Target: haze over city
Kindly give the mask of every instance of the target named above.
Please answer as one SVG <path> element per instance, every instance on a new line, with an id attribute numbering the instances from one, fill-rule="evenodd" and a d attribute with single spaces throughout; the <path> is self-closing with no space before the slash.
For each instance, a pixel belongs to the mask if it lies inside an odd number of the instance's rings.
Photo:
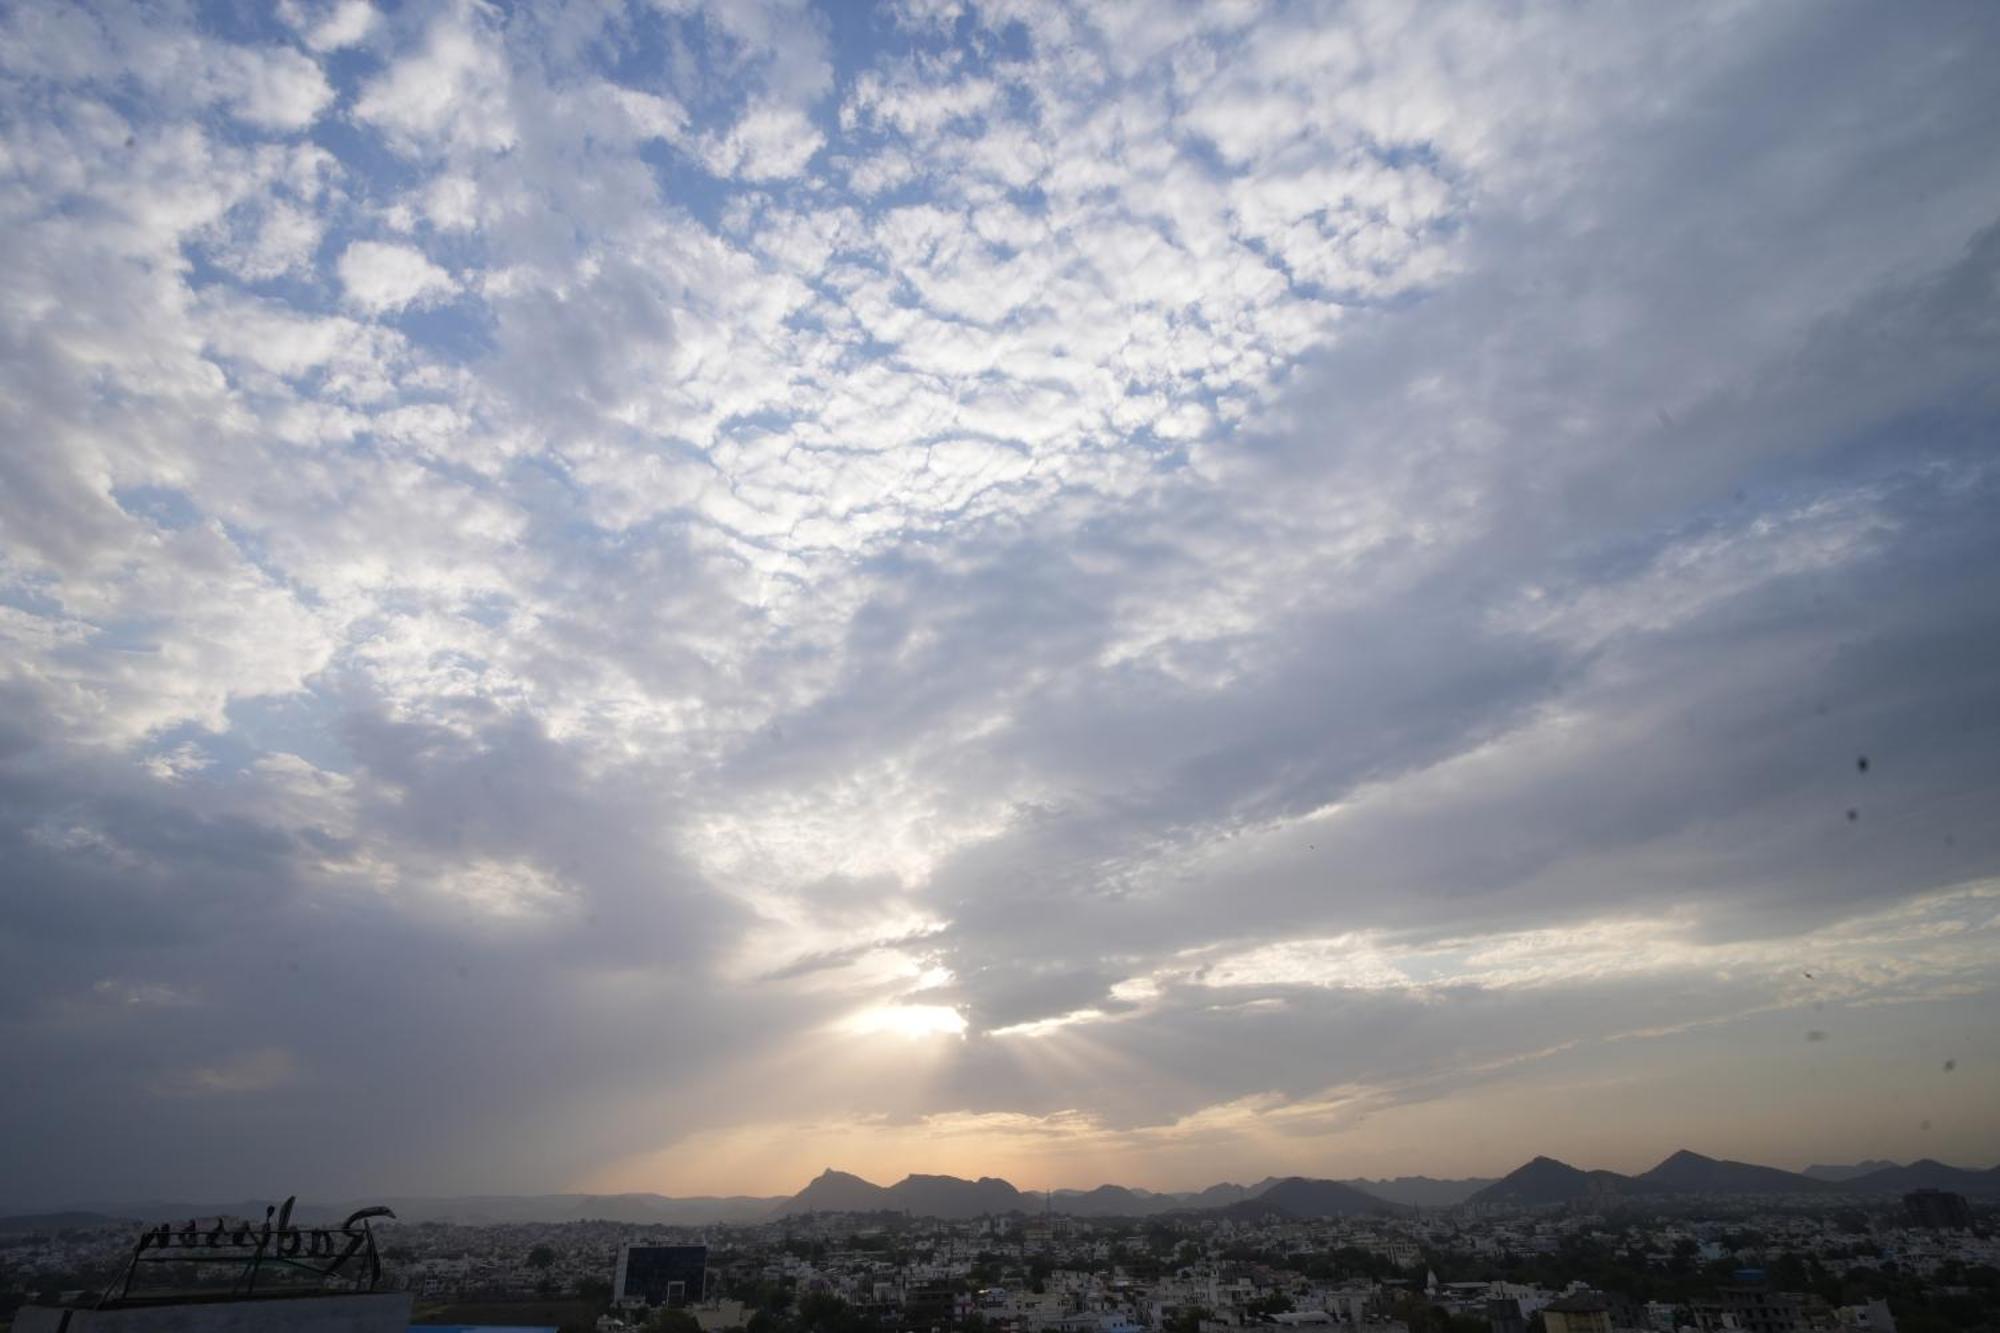
<path id="1" fill-rule="evenodd" d="M 888 1184 L 911 1172 L 1179 1191 L 1277 1176 L 1501 1176 L 1537 1154 L 1633 1174 L 1680 1148 L 1756 1163 L 2000 1162 L 2000 79 L 1996 6 L 801 3 L 119 5 L 108 0 L 0 12 L 0 1102 L 0 1207 L 112 1200 L 531 1193 L 791 1194 L 829 1166 Z"/>

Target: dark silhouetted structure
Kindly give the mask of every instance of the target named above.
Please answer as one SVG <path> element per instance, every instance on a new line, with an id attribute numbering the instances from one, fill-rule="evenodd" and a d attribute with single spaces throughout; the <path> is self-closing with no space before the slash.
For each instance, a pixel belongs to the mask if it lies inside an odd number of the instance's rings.
<path id="1" fill-rule="evenodd" d="M 1583 1292 L 1561 1298 L 1543 1308 L 1542 1314 L 1548 1333 L 1611 1333 L 1609 1303 L 1600 1295 L 1593 1292 Z"/>
<path id="2" fill-rule="evenodd" d="M 1907 1215 L 1913 1225 L 1931 1229 L 1956 1230 L 1972 1230 L 1972 1213 L 1967 1200 L 1962 1194 L 1926 1187 L 1906 1194 L 1903 1200 Z"/>
<path id="3" fill-rule="evenodd" d="M 707 1247 L 703 1245 L 657 1245 L 627 1244 L 621 1251 L 616 1270 L 614 1299 L 617 1303 L 680 1308 L 705 1300 Z"/>
<path id="4" fill-rule="evenodd" d="M 1835 1327 L 1835 1314 L 1825 1301 L 1814 1294 L 1776 1291 L 1760 1285 L 1722 1287 L 1714 1300 L 1698 1302 L 1692 1307 L 1698 1327 L 1706 1333 L 1722 1333 L 1725 1329 L 1745 1333 L 1822 1333 Z"/>
<path id="5" fill-rule="evenodd" d="M 1526 1322 L 1517 1299 L 1509 1298 L 1489 1298 L 1485 1304 L 1490 1333 L 1526 1333 Z"/>

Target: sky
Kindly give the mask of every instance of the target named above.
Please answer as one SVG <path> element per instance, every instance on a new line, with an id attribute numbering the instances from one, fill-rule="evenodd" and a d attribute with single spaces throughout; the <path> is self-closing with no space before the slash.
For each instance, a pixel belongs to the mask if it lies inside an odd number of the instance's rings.
<path id="1" fill-rule="evenodd" d="M 1279 1176 L 1500 1175 L 1535 1154 L 1632 1171 L 1682 1148 L 1785 1166 L 1876 1157 L 2000 1162 L 2000 80 L 2000 9 L 1988 4 L 894 3 L 41 3 L 0 11 L 0 1203 L 537 1191 L 789 1194 L 822 1169 L 1002 1175 L 1023 1186 L 1186 1188 Z"/>

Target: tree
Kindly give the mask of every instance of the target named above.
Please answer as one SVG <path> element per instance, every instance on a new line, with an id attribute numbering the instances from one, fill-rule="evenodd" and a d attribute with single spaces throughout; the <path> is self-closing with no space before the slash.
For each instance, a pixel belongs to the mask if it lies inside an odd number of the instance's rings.
<path id="1" fill-rule="evenodd" d="M 1394 1313 L 1412 1333 L 1451 1333 L 1448 1313 L 1418 1293 L 1406 1291 L 1397 1294 L 1394 1301 Z"/>
<path id="2" fill-rule="evenodd" d="M 824 1292 L 814 1292 L 798 1302 L 798 1324 L 809 1333 L 857 1333 L 868 1326 L 869 1321 L 840 1297 Z"/>
<path id="3" fill-rule="evenodd" d="M 684 1309 L 668 1307 L 660 1307 L 650 1316 L 645 1325 L 645 1333 L 701 1333 L 699 1322 L 691 1313 Z"/>
<path id="4" fill-rule="evenodd" d="M 546 1245 L 536 1245 L 530 1250 L 526 1261 L 529 1266 L 539 1269 L 546 1270 L 554 1264 L 556 1256 L 552 1248 Z"/>

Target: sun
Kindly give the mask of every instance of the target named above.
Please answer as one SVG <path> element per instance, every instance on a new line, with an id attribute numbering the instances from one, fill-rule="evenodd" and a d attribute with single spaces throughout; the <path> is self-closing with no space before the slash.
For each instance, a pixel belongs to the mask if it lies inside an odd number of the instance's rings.
<path id="1" fill-rule="evenodd" d="M 964 1037 L 967 1025 L 964 1016 L 952 1006 L 916 1004 L 885 1004 L 858 1011 L 839 1024 L 844 1031 L 858 1035 L 892 1035 L 911 1040 L 945 1036 Z"/>

